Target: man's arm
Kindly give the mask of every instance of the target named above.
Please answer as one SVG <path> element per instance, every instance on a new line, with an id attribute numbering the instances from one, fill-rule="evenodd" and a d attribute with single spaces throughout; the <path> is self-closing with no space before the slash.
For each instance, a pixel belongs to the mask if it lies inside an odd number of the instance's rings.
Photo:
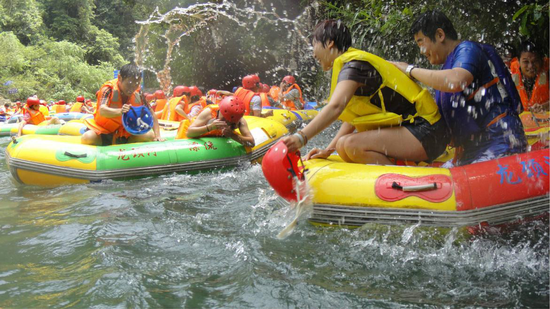
<path id="1" fill-rule="evenodd" d="M 183 108 L 183 104 L 178 104 L 175 109 L 176 113 L 182 116 L 188 120 L 190 120 L 190 117 L 185 113 Z"/>
<path id="2" fill-rule="evenodd" d="M 425 85 L 439 91 L 448 92 L 457 92 L 462 91 L 473 82 L 474 77 L 468 70 L 461 68 L 457 68 L 442 70 L 433 70 L 415 67 L 410 73 L 410 76 Z M 402 62 L 391 62 L 400 70 L 405 73 L 409 64 Z"/>
<path id="3" fill-rule="evenodd" d="M 239 128 L 240 134 L 237 134 L 233 132 L 230 128 L 227 128 L 224 133 L 224 136 L 231 138 L 246 147 L 254 147 L 255 143 L 254 139 L 248 127 L 246 120 L 242 118 L 239 123 Z"/>

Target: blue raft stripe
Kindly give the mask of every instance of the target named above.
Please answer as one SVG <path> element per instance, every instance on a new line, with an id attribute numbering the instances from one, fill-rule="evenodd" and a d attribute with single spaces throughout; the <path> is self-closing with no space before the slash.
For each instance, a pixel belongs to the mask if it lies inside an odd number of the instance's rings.
<path id="1" fill-rule="evenodd" d="M 290 111 L 295 115 L 297 115 L 295 116 L 299 119 L 298 120 L 302 121 L 303 119 L 299 113 L 294 111 Z"/>

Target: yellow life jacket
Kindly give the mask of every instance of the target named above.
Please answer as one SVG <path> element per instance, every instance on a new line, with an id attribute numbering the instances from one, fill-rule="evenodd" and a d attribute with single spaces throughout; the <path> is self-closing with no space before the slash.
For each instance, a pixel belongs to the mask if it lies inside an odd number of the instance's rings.
<path id="1" fill-rule="evenodd" d="M 422 88 L 392 64 L 377 56 L 364 51 L 353 48 L 349 48 L 348 50 L 335 59 L 332 70 L 331 88 L 329 101 L 336 87 L 339 74 L 344 64 L 351 61 L 364 61 L 369 63 L 378 71 L 382 78 L 382 83 L 379 89 L 371 96 L 352 96 L 345 109 L 339 117 L 339 119 L 354 125 L 357 131 L 362 131 L 374 129 L 387 126 L 399 125 L 402 121 L 409 121 L 413 123 L 415 117 L 421 117 L 433 124 L 441 119 L 436 103 L 431 95 L 427 90 Z M 386 111 L 384 100 L 381 89 L 387 86 L 403 96 L 406 100 L 415 105 L 416 114 L 410 116 L 405 119 L 400 115 Z M 378 94 L 381 103 L 381 107 L 372 104 L 369 99 Z"/>
<path id="2" fill-rule="evenodd" d="M 176 121 L 180 121 L 186 118 L 182 116 L 177 113 L 175 109 L 178 104 L 183 101 L 185 96 L 181 96 L 179 97 L 175 97 L 171 98 L 165 106 L 163 110 L 162 114 L 159 118 L 163 120 Z"/>
<path id="3" fill-rule="evenodd" d="M 85 103 L 81 102 L 75 102 L 71 108 L 69 112 L 73 112 L 80 113 L 83 105 Z"/>
<path id="4" fill-rule="evenodd" d="M 49 113 L 49 110 L 47 106 L 41 105 L 40 105 L 39 109 L 42 114 L 47 117 L 47 116 L 51 115 Z"/>

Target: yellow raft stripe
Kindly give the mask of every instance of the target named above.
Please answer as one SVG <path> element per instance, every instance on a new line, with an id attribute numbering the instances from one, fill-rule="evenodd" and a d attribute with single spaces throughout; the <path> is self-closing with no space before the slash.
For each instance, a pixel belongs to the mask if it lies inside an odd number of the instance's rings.
<path id="1" fill-rule="evenodd" d="M 308 182 L 313 191 L 313 204 L 321 204 L 366 207 L 401 208 L 414 208 L 451 211 L 456 210 L 455 194 L 445 201 L 438 203 L 430 202 L 418 197 L 410 196 L 400 200 L 392 202 L 385 201 L 377 197 L 375 190 L 375 182 L 381 175 L 392 173 L 414 178 L 437 174 L 447 176 L 452 179 L 449 169 L 437 168 L 392 166 L 386 166 L 355 164 L 326 160 L 310 160 L 304 164 L 310 170 L 307 174 Z"/>
<path id="2" fill-rule="evenodd" d="M 21 182 L 28 185 L 34 185 L 46 187 L 63 185 L 64 184 L 85 184 L 91 181 L 84 179 L 80 179 L 68 177 L 59 176 L 26 170 L 18 169 L 17 171 L 17 175 Z"/>

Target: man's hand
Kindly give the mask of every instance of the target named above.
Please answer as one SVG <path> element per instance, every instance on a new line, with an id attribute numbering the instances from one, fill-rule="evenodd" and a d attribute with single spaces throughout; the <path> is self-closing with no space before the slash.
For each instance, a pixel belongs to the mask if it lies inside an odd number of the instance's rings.
<path id="1" fill-rule="evenodd" d="M 214 130 L 218 129 L 222 131 L 222 133 L 225 129 L 229 129 L 229 125 L 224 121 L 217 119 L 214 120 L 214 121 L 209 124 L 210 130 Z"/>
<path id="2" fill-rule="evenodd" d="M 131 108 L 131 104 L 124 104 L 121 109 L 121 114 L 123 114 L 127 113 L 130 109 Z"/>
<path id="3" fill-rule="evenodd" d="M 329 157 L 334 151 L 336 149 L 332 148 L 324 149 L 314 148 L 306 155 L 304 160 L 314 159 L 318 158 L 319 159 L 325 159 Z"/>

